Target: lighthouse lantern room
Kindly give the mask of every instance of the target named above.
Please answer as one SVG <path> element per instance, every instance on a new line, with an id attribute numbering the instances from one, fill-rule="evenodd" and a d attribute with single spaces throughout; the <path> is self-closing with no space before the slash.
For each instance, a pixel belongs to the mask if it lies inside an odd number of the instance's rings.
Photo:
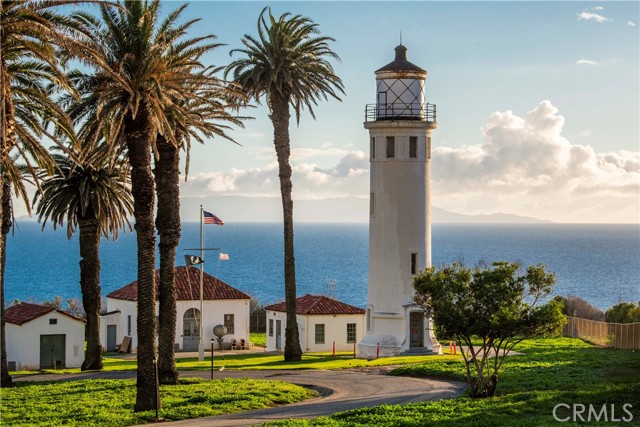
<path id="1" fill-rule="evenodd" d="M 431 155 L 431 133 L 437 126 L 435 105 L 425 103 L 425 83 L 427 72 L 407 60 L 407 47 L 400 45 L 395 48 L 395 60 L 375 72 L 377 87 L 376 104 L 366 106 L 364 127 L 370 131 L 370 207 L 369 240 L 368 301 L 366 316 L 366 334 L 358 346 L 358 356 L 367 358 L 391 356 L 403 353 L 439 352 L 440 348 L 433 334 L 430 320 L 422 309 L 413 302 L 413 276 L 431 265 L 430 163 Z"/>

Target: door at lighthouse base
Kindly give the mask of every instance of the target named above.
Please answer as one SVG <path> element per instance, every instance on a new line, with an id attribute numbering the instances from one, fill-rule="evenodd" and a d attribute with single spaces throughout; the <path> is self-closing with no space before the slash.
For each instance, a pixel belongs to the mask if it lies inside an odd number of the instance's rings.
<path id="1" fill-rule="evenodd" d="M 410 312 L 410 347 L 424 347 L 424 312 Z"/>

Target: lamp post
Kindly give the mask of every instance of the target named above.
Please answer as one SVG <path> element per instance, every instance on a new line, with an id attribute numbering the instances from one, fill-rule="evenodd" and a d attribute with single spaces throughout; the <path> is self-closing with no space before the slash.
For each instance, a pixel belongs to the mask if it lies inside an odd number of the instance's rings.
<path id="1" fill-rule="evenodd" d="M 211 338 L 211 379 L 213 379 L 213 344 L 214 340 L 215 339 Z"/>

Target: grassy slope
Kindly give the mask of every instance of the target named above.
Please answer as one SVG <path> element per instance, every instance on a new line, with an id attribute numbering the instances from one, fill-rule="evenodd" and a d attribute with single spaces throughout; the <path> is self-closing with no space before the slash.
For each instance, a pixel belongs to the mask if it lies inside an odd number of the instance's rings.
<path id="1" fill-rule="evenodd" d="M 1 390 L 2 403 L 1 426 L 60 426 L 95 427 L 126 426 L 148 422 L 156 415 L 153 411 L 134 413 L 132 409 L 135 401 L 135 380 L 83 380 L 79 381 L 38 383 L 19 383 L 14 387 Z M 227 379 L 211 381 L 196 379 L 182 379 L 179 386 L 161 386 L 161 398 L 162 406 L 159 415 L 167 420 L 176 420 L 237 412 L 295 402 L 315 396 L 314 392 L 295 385 L 277 381 Z"/>
<path id="2" fill-rule="evenodd" d="M 640 354 L 636 352 L 597 348 L 576 339 L 559 338 L 534 340 L 522 343 L 517 349 L 524 355 L 509 357 L 502 370 L 496 396 L 489 399 L 472 400 L 467 397 L 399 406 L 385 406 L 342 413 L 309 421 L 288 421 L 269 424 L 282 426 L 383 427 L 399 426 L 408 427 L 431 426 L 479 427 L 510 426 L 560 426 L 585 425 L 640 426 Z M 632 423 L 595 421 L 590 423 L 556 422 L 552 415 L 553 407 L 559 403 L 593 405 L 598 412 L 605 405 L 615 404 L 617 418 L 627 415 L 622 411 L 622 404 L 632 403 L 634 419 Z M 433 359 L 423 365 L 400 367 L 394 374 L 447 378 L 461 380 L 464 376 L 464 367 L 461 361 Z M 556 413 L 563 418 L 572 414 L 561 409 Z"/>

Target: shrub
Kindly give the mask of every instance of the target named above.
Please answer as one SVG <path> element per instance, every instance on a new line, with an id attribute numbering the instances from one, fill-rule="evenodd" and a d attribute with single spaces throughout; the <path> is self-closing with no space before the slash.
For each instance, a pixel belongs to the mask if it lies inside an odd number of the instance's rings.
<path id="1" fill-rule="evenodd" d="M 612 323 L 629 323 L 640 322 L 640 302 L 636 305 L 632 303 L 628 302 L 621 302 L 611 307 L 605 314 L 606 321 Z"/>

